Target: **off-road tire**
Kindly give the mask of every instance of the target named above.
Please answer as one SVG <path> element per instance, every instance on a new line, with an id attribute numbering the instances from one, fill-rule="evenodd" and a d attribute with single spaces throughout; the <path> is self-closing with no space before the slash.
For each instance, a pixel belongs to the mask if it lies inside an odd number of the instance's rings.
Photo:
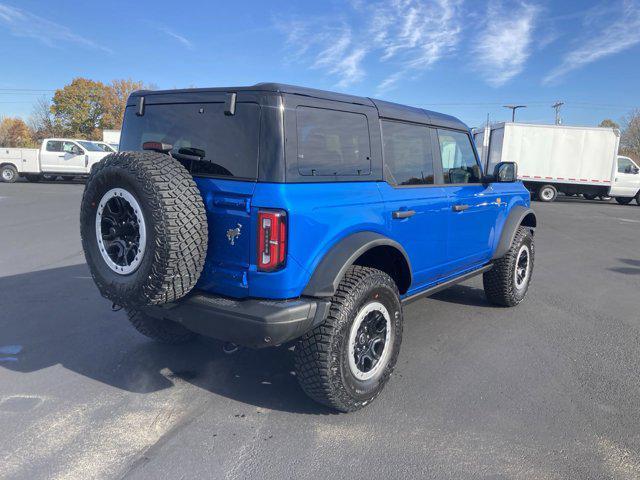
<path id="1" fill-rule="evenodd" d="M 208 243 L 208 229 L 204 204 L 194 180 L 186 169 L 177 161 L 168 155 L 152 152 L 121 152 L 106 156 L 93 169 L 86 184 L 82 200 L 80 217 L 82 245 L 92 276 L 102 295 L 116 304 L 127 307 L 163 304 L 173 302 L 185 296 L 195 285 L 203 269 Z M 139 204 L 146 224 L 146 244 L 144 254 L 137 269 L 126 275 L 114 272 L 103 259 L 98 246 L 95 222 L 99 203 L 104 194 L 114 188 L 121 188 L 133 195 Z"/>
<path id="2" fill-rule="evenodd" d="M 490 303 L 500 306 L 511 307 L 518 305 L 525 297 L 530 284 L 533 272 L 535 256 L 535 250 L 532 232 L 528 227 L 520 226 L 517 230 L 509 250 L 503 257 L 495 261 L 492 269 L 483 274 L 483 283 L 485 294 Z M 527 245 L 529 249 L 529 260 L 530 264 L 529 268 L 528 279 L 521 289 L 517 288 L 515 281 L 515 272 L 517 257 L 520 250 L 523 245 Z"/>
<path id="3" fill-rule="evenodd" d="M 380 394 L 393 371 L 399 353 L 402 336 L 402 326 L 403 314 L 397 286 L 390 276 L 377 269 L 359 266 L 351 266 L 347 271 L 331 301 L 330 311 L 326 320 L 300 339 L 295 348 L 295 370 L 299 383 L 306 394 L 319 403 L 343 412 L 355 411 L 370 403 Z M 354 376 L 349 366 L 349 338 L 352 326 L 360 309 L 375 301 L 383 304 L 389 313 L 391 325 L 389 343 L 385 348 L 391 348 L 385 365 L 382 365 L 375 376 L 367 380 L 360 380 Z"/>
<path id="4" fill-rule="evenodd" d="M 12 165 L 8 164 L 0 167 L 0 181 L 7 183 L 15 183 L 19 177 L 17 169 Z"/>
<path id="5" fill-rule="evenodd" d="M 555 186 L 549 184 L 545 184 L 540 187 L 537 192 L 537 200 L 543 202 L 547 202 L 547 203 L 555 201 L 558 195 L 558 191 Z"/>
<path id="6" fill-rule="evenodd" d="M 178 323 L 167 319 L 160 319 L 149 316 L 138 310 L 133 309 L 127 311 L 128 319 L 138 332 L 154 340 L 162 343 L 175 345 L 189 342 L 194 340 L 198 335 Z"/>
<path id="7" fill-rule="evenodd" d="M 615 197 L 616 202 L 621 205 L 627 205 L 631 203 L 634 199 L 634 197 Z"/>
<path id="8" fill-rule="evenodd" d="M 28 182 L 35 183 L 40 182 L 43 178 L 44 177 L 40 174 L 26 174 L 25 177 Z"/>

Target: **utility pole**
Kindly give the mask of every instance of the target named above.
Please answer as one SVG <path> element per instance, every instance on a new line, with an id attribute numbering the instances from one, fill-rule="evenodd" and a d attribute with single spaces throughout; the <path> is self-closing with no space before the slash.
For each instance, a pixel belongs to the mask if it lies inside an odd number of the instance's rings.
<path id="1" fill-rule="evenodd" d="M 515 113 L 517 109 L 521 108 L 525 108 L 528 106 L 524 105 L 505 105 L 502 107 L 507 108 L 512 110 L 512 122 L 515 122 Z"/>
<path id="2" fill-rule="evenodd" d="M 558 101 L 551 107 L 555 109 L 555 123 L 556 125 L 560 125 L 562 124 L 562 120 L 560 116 L 560 109 L 564 104 L 564 102 Z"/>

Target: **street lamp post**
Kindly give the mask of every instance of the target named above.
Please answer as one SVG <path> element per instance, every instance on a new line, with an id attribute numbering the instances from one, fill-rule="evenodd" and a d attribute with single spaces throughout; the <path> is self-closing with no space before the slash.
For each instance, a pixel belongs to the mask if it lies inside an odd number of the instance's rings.
<path id="1" fill-rule="evenodd" d="M 524 105 L 504 105 L 504 108 L 507 108 L 512 110 L 512 122 L 515 122 L 515 114 L 517 109 L 521 108 L 525 108 L 528 106 Z"/>

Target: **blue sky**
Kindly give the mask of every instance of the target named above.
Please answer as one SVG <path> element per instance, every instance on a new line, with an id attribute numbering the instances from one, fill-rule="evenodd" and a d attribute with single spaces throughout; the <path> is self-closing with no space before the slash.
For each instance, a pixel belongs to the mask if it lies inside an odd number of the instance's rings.
<path id="1" fill-rule="evenodd" d="M 115 78 L 135 78 L 162 88 L 243 85 L 264 81 L 276 81 L 371 96 L 457 115 L 471 126 L 481 124 L 489 113 L 492 120 L 505 120 L 510 114 L 501 105 L 514 102 L 529 105 L 517 115 L 523 121 L 551 123 L 553 119 L 552 103 L 557 100 L 567 102 L 561 113 L 566 124 L 592 125 L 607 117 L 618 120 L 640 104 L 640 0 L 601 1 L 525 1 L 400 0 L 302 1 L 257 0 L 228 2 L 204 1 L 115 1 L 101 2 L 73 1 L 0 0 L 0 115 L 29 116 L 35 100 L 79 76 L 108 81 Z"/>

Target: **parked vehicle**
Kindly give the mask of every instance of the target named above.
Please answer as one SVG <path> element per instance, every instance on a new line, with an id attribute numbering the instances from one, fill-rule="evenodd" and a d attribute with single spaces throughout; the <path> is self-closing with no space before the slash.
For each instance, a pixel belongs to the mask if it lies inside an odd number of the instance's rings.
<path id="1" fill-rule="evenodd" d="M 93 145 L 94 144 L 103 151 L 110 153 L 116 153 L 118 150 L 117 145 L 113 145 L 105 142 L 99 141 L 92 141 Z"/>
<path id="2" fill-rule="evenodd" d="M 66 181 L 78 176 L 87 176 L 93 166 L 108 154 L 89 141 L 61 138 L 43 139 L 41 149 L 9 148 L 0 147 L 0 176 L 4 182 L 13 183 L 21 176 L 32 182 L 40 181 L 45 176 L 53 177 L 62 176 Z"/>
<path id="3" fill-rule="evenodd" d="M 534 264 L 534 229 L 537 223 L 526 188 L 516 180 L 515 163 L 498 163 L 490 176 L 483 172 L 467 126 L 452 116 L 372 99 L 279 84 L 259 84 L 251 87 L 134 92 L 127 101 L 120 151 L 99 163 L 87 182 L 81 206 L 81 236 L 87 262 L 101 294 L 128 311 L 129 320 L 142 334 L 167 343 L 190 341 L 196 333 L 254 348 L 295 342 L 295 370 L 302 389 L 317 401 L 341 411 L 352 411 L 367 405 L 381 392 L 396 364 L 403 332 L 403 305 L 482 273 L 488 302 L 502 306 L 516 306 L 526 296 Z"/>
<path id="4" fill-rule="evenodd" d="M 580 194 L 589 199 L 613 197 L 621 204 L 630 203 L 635 197 L 640 205 L 640 169 L 631 159 L 617 156 L 620 136 L 619 131 L 614 129 L 514 123 L 499 123 L 487 128 L 474 130 L 474 137 L 484 163 L 489 168 L 502 161 L 509 160 L 518 163 L 518 176 L 539 201 L 554 202 L 559 191 L 570 196 Z"/>

